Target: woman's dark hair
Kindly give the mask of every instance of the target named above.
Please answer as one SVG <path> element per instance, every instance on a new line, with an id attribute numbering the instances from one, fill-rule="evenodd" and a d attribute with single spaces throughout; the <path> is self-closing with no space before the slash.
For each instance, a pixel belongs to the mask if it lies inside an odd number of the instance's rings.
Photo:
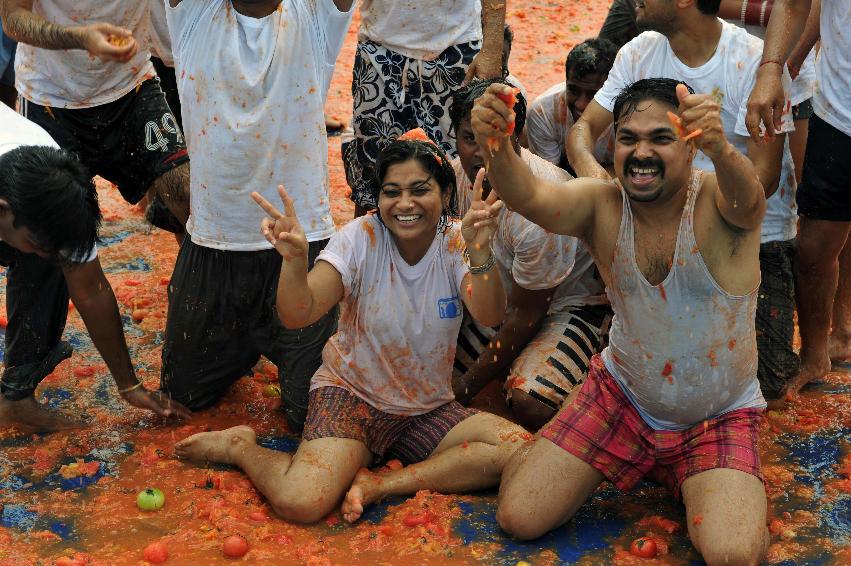
<path id="1" fill-rule="evenodd" d="M 639 103 L 648 100 L 655 100 L 669 105 L 675 108 L 679 107 L 679 102 L 676 92 L 676 86 L 683 83 L 690 93 L 694 95 L 694 90 L 687 84 L 682 81 L 666 78 L 649 78 L 639 80 L 622 89 L 614 101 L 613 113 L 614 127 L 616 131 L 621 118 L 626 118 L 635 111 Z"/>
<path id="2" fill-rule="evenodd" d="M 74 156 L 63 150 L 45 146 L 21 146 L 0 156 L 0 197 L 7 201 L 14 217 L 13 227 L 18 228 L 25 227 L 32 233 L 37 245 L 52 255 L 62 255 L 61 259 L 72 259 L 86 257 L 99 240 L 98 233 L 102 219 L 95 187 L 91 176 L 86 169 Z"/>
<path id="3" fill-rule="evenodd" d="M 512 86 L 505 79 L 495 78 L 497 79 L 475 80 L 471 81 L 468 85 L 458 90 L 453 94 L 449 114 L 452 127 L 456 132 L 461 121 L 469 119 L 476 100 L 483 95 L 491 84 L 501 84 Z M 525 126 L 527 107 L 526 100 L 522 93 L 518 92 L 513 110 L 515 114 L 515 127 L 514 134 L 520 136 Z"/>
<path id="4" fill-rule="evenodd" d="M 377 182 L 373 184 L 374 200 L 377 204 L 383 182 L 389 168 L 393 165 L 415 159 L 435 180 L 439 186 L 442 194 L 449 194 L 448 202 L 442 212 L 438 225 L 438 231 L 445 231 L 449 225 L 449 219 L 458 216 L 457 201 L 457 186 L 455 173 L 446 154 L 431 142 L 410 139 L 396 140 L 392 142 L 379 153 L 375 169 Z M 383 222 L 380 216 L 380 212 L 376 212 L 379 218 Z"/>

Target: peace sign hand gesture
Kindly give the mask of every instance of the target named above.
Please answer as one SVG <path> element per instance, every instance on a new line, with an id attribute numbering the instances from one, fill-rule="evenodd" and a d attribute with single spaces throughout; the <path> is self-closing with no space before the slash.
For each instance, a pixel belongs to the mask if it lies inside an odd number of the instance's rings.
<path id="1" fill-rule="evenodd" d="M 483 188 L 483 182 L 486 175 L 484 168 L 478 171 L 473 188 L 473 199 L 469 209 L 462 220 L 461 231 L 471 259 L 476 260 L 479 256 L 483 261 L 473 263 L 480 264 L 487 260 L 491 240 L 498 226 L 499 212 L 503 205 L 497 194 L 492 189 L 486 199 L 482 200 Z"/>
<path id="2" fill-rule="evenodd" d="M 261 220 L 261 231 L 266 238 L 283 257 L 285 261 L 301 259 L 307 261 L 308 249 L 308 243 L 303 230 L 297 218 L 292 199 L 288 195 L 283 186 L 279 184 L 278 192 L 284 205 L 284 212 L 283 214 L 256 191 L 251 193 L 253 200 L 269 215 Z"/>

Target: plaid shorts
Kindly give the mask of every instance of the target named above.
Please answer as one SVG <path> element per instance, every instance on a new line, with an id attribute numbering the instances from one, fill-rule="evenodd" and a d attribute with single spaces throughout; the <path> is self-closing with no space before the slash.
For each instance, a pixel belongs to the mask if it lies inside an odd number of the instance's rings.
<path id="1" fill-rule="evenodd" d="M 762 409 L 738 409 L 703 422 L 683 431 L 654 430 L 646 424 L 597 355 L 592 359 L 589 373 L 574 403 L 562 411 L 543 431 L 542 436 L 597 469 L 612 483 L 622 490 L 629 490 L 645 476 L 665 485 L 679 498 L 682 484 L 688 477 L 711 469 L 724 468 L 739 470 L 762 479 L 758 448 L 758 430 Z"/>
<path id="2" fill-rule="evenodd" d="M 452 401 L 424 414 L 412 416 L 395 415 L 383 412 L 371 406 L 349 391 L 339 387 L 327 386 L 315 389 L 309 392 L 308 413 L 302 436 L 304 441 L 322 438 L 346 438 L 361 441 L 379 460 L 396 458 L 406 465 L 420 462 L 428 458 L 451 429 L 479 411 L 461 406 L 458 402 Z"/>

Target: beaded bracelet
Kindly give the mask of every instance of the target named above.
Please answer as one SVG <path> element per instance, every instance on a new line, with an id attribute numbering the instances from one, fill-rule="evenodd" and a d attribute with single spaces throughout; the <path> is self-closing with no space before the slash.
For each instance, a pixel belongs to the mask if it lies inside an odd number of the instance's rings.
<path id="1" fill-rule="evenodd" d="M 471 266 L 468 251 L 465 249 L 462 256 L 465 264 L 468 266 L 470 275 L 476 275 L 486 273 L 490 271 L 495 264 L 495 260 L 492 248 L 488 258 L 485 263 L 479 266 Z"/>

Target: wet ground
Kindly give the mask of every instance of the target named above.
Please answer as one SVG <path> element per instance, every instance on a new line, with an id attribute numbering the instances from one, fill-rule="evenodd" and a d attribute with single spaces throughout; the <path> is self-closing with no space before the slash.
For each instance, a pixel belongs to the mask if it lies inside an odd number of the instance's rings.
<path id="1" fill-rule="evenodd" d="M 264 397 L 264 389 L 277 378 L 271 365 L 261 361 L 253 374 L 239 381 L 221 404 L 181 426 L 166 425 L 122 403 L 76 312 L 71 313 L 66 335 L 77 351 L 39 387 L 38 398 L 52 406 L 89 415 L 93 425 L 84 431 L 43 435 L 0 432 L 0 564 L 141 564 L 145 547 L 159 540 L 169 549 L 169 564 L 229 564 L 221 551 L 224 538 L 240 533 L 251 546 L 243 561 L 261 564 L 515 564 L 522 559 L 533 564 L 702 564 L 686 537 L 683 511 L 663 489 L 648 483 L 625 495 L 606 484 L 568 525 L 531 544 L 508 540 L 495 524 L 495 495 L 491 493 L 463 497 L 421 493 L 409 500 L 392 500 L 371 509 L 357 526 L 344 525 L 336 512 L 313 527 L 296 526 L 274 518 L 267 505 L 240 472 L 225 467 L 201 468 L 172 459 L 174 442 L 194 432 L 246 423 L 256 428 L 263 445 L 292 452 L 298 439 L 287 432 L 277 399 Z M 851 376 L 841 369 L 804 393 L 800 402 L 785 410 L 766 414 L 761 445 L 769 499 L 772 543 L 767 562 L 786 566 L 851 565 Z M 105 214 L 104 245 L 100 255 L 121 306 L 127 338 L 140 377 L 152 388 L 158 383 L 168 280 L 177 249 L 172 236 L 146 227 L 139 211 L 126 205 L 106 182 L 99 185 Z M 604 2 L 513 0 L 508 17 L 516 36 L 510 67 L 534 96 L 563 78 L 563 59 L 572 45 L 594 34 L 605 14 Z M 349 120 L 351 101 L 348 88 L 356 36 L 353 29 L 342 52 L 329 98 L 329 111 Z M 339 155 L 339 138 L 332 138 L 330 152 L 334 217 L 340 225 L 352 217 Z M 656 560 L 632 558 L 626 550 L 633 539 L 646 534 L 656 539 L 664 553 Z M 166 506 L 155 512 L 140 512 L 135 504 L 137 492 L 151 485 L 165 492 Z M 405 517 L 431 512 L 428 523 L 408 528 Z"/>

